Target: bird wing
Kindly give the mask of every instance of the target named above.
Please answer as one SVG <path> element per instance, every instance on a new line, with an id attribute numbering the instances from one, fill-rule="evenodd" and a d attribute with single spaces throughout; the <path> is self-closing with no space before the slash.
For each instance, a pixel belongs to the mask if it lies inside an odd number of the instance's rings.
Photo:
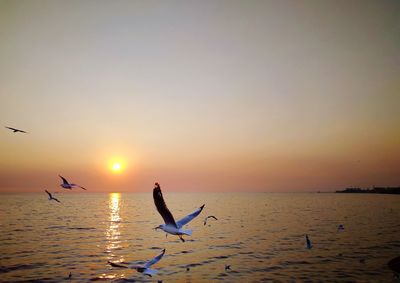
<path id="1" fill-rule="evenodd" d="M 162 258 L 165 253 L 165 249 L 163 249 L 163 251 L 157 256 L 150 261 L 145 264 L 144 266 L 145 268 L 149 268 L 150 267 L 156 263 Z"/>
<path id="2" fill-rule="evenodd" d="M 108 261 L 109 264 L 114 267 L 127 268 L 129 267 L 122 265 L 115 263 L 114 263 L 110 261 Z"/>
<path id="3" fill-rule="evenodd" d="M 68 181 L 63 177 L 60 175 L 59 176 L 63 181 L 63 183 L 69 185 Z"/>
<path id="4" fill-rule="evenodd" d="M 87 189 L 79 185 L 75 184 L 69 184 L 72 186 L 78 187 L 84 190 L 85 190 Z"/>
<path id="5" fill-rule="evenodd" d="M 216 220 L 218 220 L 215 216 L 209 215 L 211 216 L 207 216 L 207 218 L 212 218 Z"/>
<path id="6" fill-rule="evenodd" d="M 177 228 L 177 225 L 172 214 L 171 213 L 165 203 L 160 187 L 156 186 L 153 190 L 153 197 L 155 205 L 158 211 L 164 220 L 167 225 L 171 225 Z"/>
<path id="7" fill-rule="evenodd" d="M 45 191 L 48 195 L 51 199 L 52 197 L 51 193 L 46 190 Z"/>
<path id="8" fill-rule="evenodd" d="M 204 203 L 203 205 L 192 213 L 183 218 L 177 222 L 176 223 L 178 228 L 180 228 L 188 223 L 201 213 L 205 205 Z"/>
<path id="9" fill-rule="evenodd" d="M 53 197 L 52 198 L 52 199 L 60 203 L 61 203 L 59 200 Z"/>

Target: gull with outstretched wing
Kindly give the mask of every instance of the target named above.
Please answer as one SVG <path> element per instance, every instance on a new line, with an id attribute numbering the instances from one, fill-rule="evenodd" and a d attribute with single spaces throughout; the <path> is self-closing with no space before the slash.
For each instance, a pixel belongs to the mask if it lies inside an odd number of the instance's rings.
<path id="1" fill-rule="evenodd" d="M 158 211 L 162 217 L 165 223 L 158 226 L 154 229 L 161 229 L 167 233 L 174 235 L 178 235 L 181 241 L 185 241 L 182 236 L 185 235 L 191 236 L 193 230 L 186 230 L 181 228 L 188 223 L 200 214 L 203 209 L 205 205 L 204 204 L 193 212 L 175 223 L 174 217 L 167 207 L 162 194 L 160 186 L 158 183 L 155 183 L 155 187 L 153 190 L 153 197 L 155 205 Z"/>
<path id="2" fill-rule="evenodd" d="M 19 133 L 17 132 L 24 133 L 28 133 L 26 131 L 11 127 L 5 126 L 5 128 L 6 128 L 13 131 L 13 133 Z"/>
<path id="3" fill-rule="evenodd" d="M 71 189 L 77 187 L 81 188 L 81 189 L 85 190 L 87 189 L 77 184 L 69 183 L 65 178 L 60 175 L 58 176 L 62 179 L 63 183 L 59 185 L 65 189 Z"/>
<path id="4" fill-rule="evenodd" d="M 151 266 L 155 264 L 159 261 L 161 260 L 165 253 L 165 249 L 163 249 L 163 251 L 157 256 L 151 260 L 147 262 L 143 265 L 132 264 L 127 266 L 116 263 L 115 263 L 108 261 L 109 264 L 114 267 L 127 268 L 135 269 L 137 272 L 142 273 L 146 275 L 151 277 L 157 273 L 157 270 L 151 268 Z"/>
<path id="5" fill-rule="evenodd" d="M 49 198 L 48 199 L 49 201 L 54 200 L 60 203 L 61 203 L 58 199 L 53 197 L 51 193 L 46 190 L 44 191 L 48 194 Z"/>
<path id="6" fill-rule="evenodd" d="M 204 220 L 203 224 L 206 225 L 207 224 L 207 220 L 210 218 L 212 218 L 216 220 L 218 220 L 215 216 L 211 215 L 209 216 L 207 216 Z"/>

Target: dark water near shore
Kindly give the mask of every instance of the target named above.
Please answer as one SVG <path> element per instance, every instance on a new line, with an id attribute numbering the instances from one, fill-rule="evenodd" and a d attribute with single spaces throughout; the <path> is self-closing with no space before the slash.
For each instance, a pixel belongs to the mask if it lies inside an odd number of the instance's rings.
<path id="1" fill-rule="evenodd" d="M 386 263 L 392 258 L 400 255 L 400 196 L 383 195 L 319 194 L 229 193 L 163 193 L 166 201 L 175 218 L 179 219 L 205 203 L 205 208 L 201 215 L 189 224 L 194 234 L 183 244 L 178 238 L 152 229 L 163 221 L 154 206 L 151 194 L 73 194 L 66 192 L 55 194 L 63 203 L 49 202 L 44 192 L 39 194 L 0 194 L 0 282 L 25 281 L 58 282 L 65 279 L 72 271 L 72 282 L 108 281 L 121 282 L 127 281 L 152 282 L 217 282 L 312 281 L 338 281 L 397 282 Z M 112 268 L 106 261 L 144 262 L 159 254 L 162 248 L 167 248 L 163 259 L 153 267 L 159 271 L 155 277 L 149 278 L 133 270 Z M 309 234 L 314 246 L 310 251 L 305 248 L 305 234 Z M 204 227 L 203 220 L 206 215 L 216 215 L 219 221 L 211 220 Z M 338 224 L 343 224 L 345 228 L 341 233 L 337 231 Z M 232 270 L 225 272 L 224 264 L 230 264 Z"/>

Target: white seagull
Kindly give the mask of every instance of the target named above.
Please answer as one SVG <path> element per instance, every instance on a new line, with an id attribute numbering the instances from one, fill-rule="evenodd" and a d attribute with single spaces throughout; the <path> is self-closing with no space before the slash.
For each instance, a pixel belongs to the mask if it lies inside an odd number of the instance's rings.
<path id="1" fill-rule="evenodd" d="M 19 132 L 23 133 L 27 133 L 27 132 L 22 130 L 11 127 L 8 127 L 6 126 L 4 127 L 11 130 L 15 133 Z"/>
<path id="2" fill-rule="evenodd" d="M 153 197 L 155 205 L 158 211 L 164 220 L 166 224 L 161 224 L 154 229 L 161 229 L 167 233 L 174 235 L 178 235 L 182 242 L 186 242 L 185 241 L 182 236 L 185 235 L 192 236 L 192 230 L 185 230 L 181 228 L 188 223 L 201 213 L 205 205 L 204 204 L 199 208 L 192 213 L 188 215 L 180 220 L 176 222 L 175 221 L 173 216 L 166 205 L 161 191 L 159 183 L 155 183 L 155 187 L 153 190 Z"/>
<path id="3" fill-rule="evenodd" d="M 84 190 L 85 190 L 87 189 L 81 186 L 76 184 L 70 183 L 63 177 L 60 174 L 59 176 L 63 181 L 63 183 L 59 185 L 63 188 L 67 189 L 71 189 L 75 187 L 78 187 Z"/>
<path id="4" fill-rule="evenodd" d="M 44 191 L 48 194 L 49 198 L 48 199 L 49 201 L 54 200 L 60 203 L 61 203 L 58 199 L 54 198 L 51 193 L 46 190 Z"/>
<path id="5" fill-rule="evenodd" d="M 207 223 L 208 218 L 212 218 L 216 220 L 218 220 L 216 217 L 211 215 L 212 216 L 208 216 L 204 219 L 204 223 L 202 224 L 206 225 Z"/>
<path id="6" fill-rule="evenodd" d="M 163 251 L 157 256 L 151 260 L 147 262 L 143 265 L 134 265 L 136 264 L 128 265 L 129 266 L 122 265 L 108 261 L 109 264 L 114 267 L 129 268 L 134 269 L 138 272 L 142 273 L 151 277 L 157 273 L 157 270 L 153 269 L 150 268 L 150 267 L 158 262 L 162 258 L 165 253 L 165 249 L 163 249 Z"/>

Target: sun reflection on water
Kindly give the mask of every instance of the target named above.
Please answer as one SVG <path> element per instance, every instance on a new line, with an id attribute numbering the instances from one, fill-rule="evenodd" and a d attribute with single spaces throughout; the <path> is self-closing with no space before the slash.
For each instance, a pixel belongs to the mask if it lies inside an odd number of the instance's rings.
<path id="1" fill-rule="evenodd" d="M 121 196 L 120 193 L 111 193 L 109 196 L 109 209 L 110 213 L 109 222 L 109 226 L 106 231 L 106 235 L 107 241 L 106 251 L 109 255 L 110 260 L 114 256 L 113 251 L 121 247 L 120 242 L 121 244 L 120 237 L 120 225 L 121 221 L 120 212 L 120 200 Z"/>

